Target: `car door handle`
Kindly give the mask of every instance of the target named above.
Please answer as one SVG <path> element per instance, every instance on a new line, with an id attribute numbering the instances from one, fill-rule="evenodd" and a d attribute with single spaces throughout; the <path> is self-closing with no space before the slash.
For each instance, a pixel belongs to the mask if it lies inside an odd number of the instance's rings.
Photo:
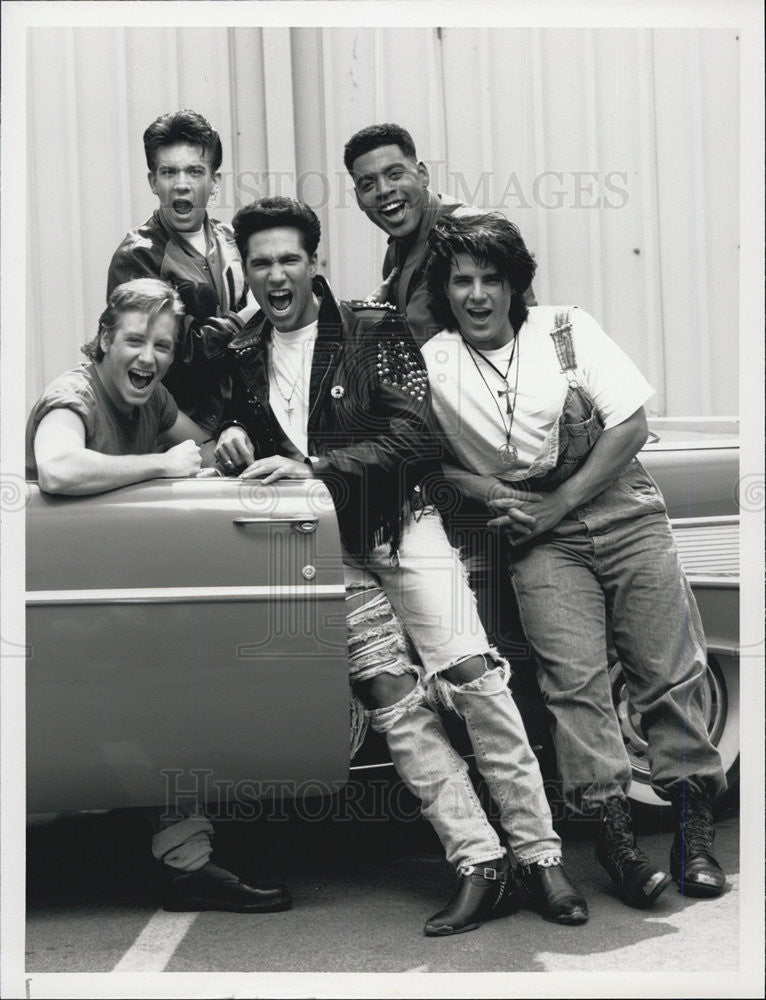
<path id="1" fill-rule="evenodd" d="M 232 523 L 239 527 L 246 527 L 252 525 L 272 525 L 287 524 L 297 531 L 304 534 L 308 534 L 316 531 L 318 524 L 318 518 L 314 516 L 307 515 L 303 516 L 277 518 L 267 517 L 242 517 L 234 518 Z"/>

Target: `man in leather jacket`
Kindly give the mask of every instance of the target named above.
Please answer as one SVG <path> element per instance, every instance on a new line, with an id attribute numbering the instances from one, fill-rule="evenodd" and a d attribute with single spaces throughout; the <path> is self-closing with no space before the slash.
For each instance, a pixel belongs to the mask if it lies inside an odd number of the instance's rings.
<path id="1" fill-rule="evenodd" d="M 464 717 L 478 767 L 498 805 L 509 845 L 522 868 L 531 903 L 546 919 L 567 925 L 587 921 L 587 904 L 563 870 L 559 837 L 554 831 L 538 765 L 507 685 L 508 665 L 488 643 L 459 557 L 446 538 L 438 511 L 423 499 L 418 483 L 431 472 L 440 453 L 431 432 L 430 398 L 424 364 L 401 316 L 390 306 L 367 302 L 337 303 L 316 270 L 320 223 L 309 206 L 284 198 L 267 198 L 239 210 L 232 223 L 250 288 L 261 309 L 227 348 L 233 363 L 233 393 L 215 453 L 222 465 L 246 479 L 319 478 L 327 485 L 336 507 L 344 549 L 351 684 L 369 724 L 384 735 L 398 773 L 420 801 L 460 878 L 454 895 L 424 926 L 427 936 L 441 936 L 471 930 L 490 917 L 509 913 L 514 903 L 514 880 L 507 855 L 474 792 L 465 763 L 450 743 L 434 705 L 438 700 Z M 400 626 L 404 626 L 422 662 L 414 665 Z"/>
<path id="2" fill-rule="evenodd" d="M 207 205 L 215 201 L 219 187 L 222 147 L 219 135 L 201 114 L 188 109 L 161 115 L 147 127 L 143 137 L 149 185 L 160 204 L 148 221 L 127 233 L 111 258 L 107 282 L 107 298 L 120 283 L 142 277 L 155 277 L 167 282 L 175 289 L 184 304 L 185 316 L 174 360 L 163 382 L 182 410 L 210 434 L 216 434 L 230 386 L 228 376 L 215 361 L 223 346 L 238 332 L 253 309 L 246 304 L 246 289 L 242 267 L 230 227 L 208 216 Z"/>

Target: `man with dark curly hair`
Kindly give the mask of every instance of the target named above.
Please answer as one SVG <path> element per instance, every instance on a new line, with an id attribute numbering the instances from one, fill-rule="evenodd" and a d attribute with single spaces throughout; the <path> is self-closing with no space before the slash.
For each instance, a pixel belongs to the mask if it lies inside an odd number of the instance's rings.
<path id="1" fill-rule="evenodd" d="M 571 807 L 601 814 L 596 853 L 624 902 L 636 907 L 648 907 L 674 878 L 684 894 L 712 898 L 724 891 L 725 877 L 713 854 L 712 799 L 727 787 L 720 758 L 708 735 L 703 700 L 706 649 L 699 613 L 681 564 L 661 493 L 636 456 L 648 436 L 644 405 L 654 392 L 640 372 L 590 315 L 578 307 L 544 306 L 528 308 L 522 297 L 537 268 L 516 227 L 497 214 L 444 219 L 431 231 L 426 279 L 433 314 L 442 328 L 422 348 L 429 374 L 434 409 L 461 469 L 448 470 L 464 492 L 494 515 L 487 524 L 506 529 L 506 557 L 526 634 L 536 652 L 540 685 L 553 720 L 552 731 L 564 794 Z M 653 789 L 674 807 L 676 826 L 668 874 L 656 867 L 636 845 L 627 799 L 631 771 L 610 691 L 605 628 L 607 620 L 625 673 L 632 709 L 642 717 Z"/>

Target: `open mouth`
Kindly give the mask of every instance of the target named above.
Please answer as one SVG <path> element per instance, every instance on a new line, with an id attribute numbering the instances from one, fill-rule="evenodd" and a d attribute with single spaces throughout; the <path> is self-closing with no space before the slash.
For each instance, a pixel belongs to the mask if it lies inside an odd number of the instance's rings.
<path id="1" fill-rule="evenodd" d="M 490 318 L 492 314 L 492 310 L 486 309 L 467 309 L 466 312 L 475 322 L 484 322 Z"/>
<path id="2" fill-rule="evenodd" d="M 193 202 L 188 199 L 175 199 L 172 204 L 175 213 L 181 216 L 190 215 L 194 207 Z"/>
<path id="3" fill-rule="evenodd" d="M 405 201 L 401 200 L 396 200 L 378 208 L 378 212 L 389 221 L 399 221 L 403 215 L 406 205 Z"/>
<path id="4" fill-rule="evenodd" d="M 145 390 L 152 382 L 154 378 L 154 374 L 152 373 L 147 374 L 134 370 L 129 370 L 128 373 L 129 380 L 134 389 L 141 391 Z"/>
<path id="5" fill-rule="evenodd" d="M 293 294 L 288 290 L 273 291 L 268 293 L 268 299 L 270 307 L 276 312 L 284 312 L 289 309 L 293 299 Z"/>

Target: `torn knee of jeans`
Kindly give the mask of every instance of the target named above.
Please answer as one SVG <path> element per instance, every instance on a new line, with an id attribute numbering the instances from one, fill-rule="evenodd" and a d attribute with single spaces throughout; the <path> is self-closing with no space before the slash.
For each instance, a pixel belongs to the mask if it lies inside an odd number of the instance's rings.
<path id="1" fill-rule="evenodd" d="M 477 679 L 485 674 L 489 668 L 485 654 L 475 654 L 454 663 L 439 672 L 444 678 L 457 686 L 463 685 Z"/>
<path id="2" fill-rule="evenodd" d="M 416 668 L 411 664 L 403 664 L 404 668 L 389 669 L 386 667 L 367 672 L 367 676 L 354 676 L 351 683 L 354 693 L 368 709 L 386 708 L 396 703 L 417 686 L 419 677 Z"/>
<path id="3" fill-rule="evenodd" d="M 374 659 L 370 663 L 351 664 L 350 681 L 354 684 L 366 682 L 382 674 L 389 674 L 393 676 L 412 675 L 417 679 L 420 675 L 419 669 L 409 658 L 406 654 L 384 660 Z"/>
<path id="4" fill-rule="evenodd" d="M 451 664 L 443 670 L 424 679 L 423 685 L 428 702 L 436 707 L 442 707 L 462 715 L 459 705 L 455 701 L 455 695 L 473 694 L 486 695 L 496 694 L 506 688 L 510 679 L 511 673 L 509 663 L 492 647 L 484 654 L 485 668 L 483 672 L 474 678 L 461 683 L 454 683 L 443 675 L 444 671 L 460 664 Z"/>
<path id="5" fill-rule="evenodd" d="M 499 670 L 504 683 L 507 683 L 510 677 L 510 667 L 506 659 L 500 655 L 493 646 L 487 652 L 463 659 L 446 667 L 439 672 L 445 680 L 453 684 L 456 688 L 463 690 L 488 676 L 494 676 L 494 672 Z M 452 674 L 452 677 L 447 676 L 448 672 Z M 481 658 L 481 663 L 476 662 Z"/>
<path id="6" fill-rule="evenodd" d="M 352 684 L 369 680 L 381 674 L 386 673 L 396 676 L 407 674 L 419 675 L 418 667 L 412 662 L 406 638 L 399 620 L 392 614 L 386 618 L 378 619 L 374 624 L 356 623 L 353 630 L 349 626 L 348 635 L 349 657 L 349 674 Z"/>
<path id="7" fill-rule="evenodd" d="M 384 734 L 390 730 L 395 723 L 419 706 L 425 703 L 424 695 L 420 685 L 415 685 L 403 698 L 391 705 L 381 708 L 364 710 L 366 717 L 374 731 Z"/>

